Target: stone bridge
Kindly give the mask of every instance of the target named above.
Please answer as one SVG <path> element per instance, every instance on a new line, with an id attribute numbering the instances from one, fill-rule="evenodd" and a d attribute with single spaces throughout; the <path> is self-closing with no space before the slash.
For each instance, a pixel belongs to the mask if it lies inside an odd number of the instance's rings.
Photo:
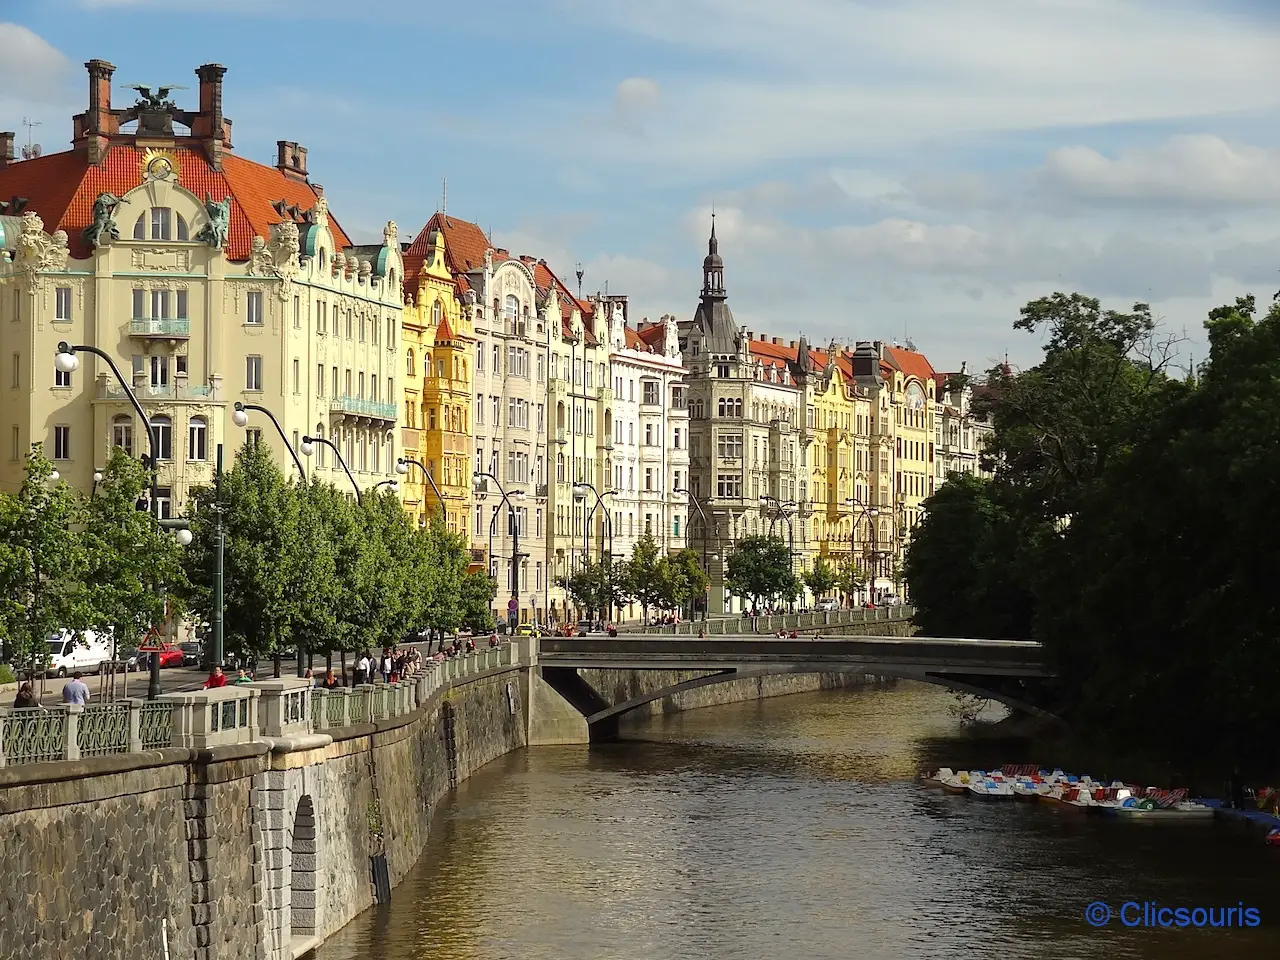
<path id="1" fill-rule="evenodd" d="M 794 640 L 751 634 L 690 639 L 649 635 L 541 639 L 537 659 L 541 677 L 585 717 L 593 740 L 617 737 L 619 717 L 646 704 L 701 687 L 745 678 L 794 674 L 848 673 L 922 681 L 986 697 L 1016 709 L 1054 720 L 1051 714 L 1034 704 L 1038 682 L 1053 675 L 1045 663 L 1041 645 L 1035 642 L 876 636 Z M 582 671 L 669 671 L 674 682 L 612 704 L 582 676 Z"/>

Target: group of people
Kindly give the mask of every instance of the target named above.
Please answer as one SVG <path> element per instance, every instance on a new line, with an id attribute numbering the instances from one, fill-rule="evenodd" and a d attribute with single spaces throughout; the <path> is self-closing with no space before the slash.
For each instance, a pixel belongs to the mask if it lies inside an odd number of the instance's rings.
<path id="1" fill-rule="evenodd" d="M 362 653 L 356 664 L 353 678 L 355 685 L 372 683 L 380 675 L 384 683 L 392 683 L 412 676 L 421 669 L 421 655 L 415 648 L 401 649 L 397 646 L 383 648 L 380 658 L 374 659 L 367 650 Z"/>
<path id="2" fill-rule="evenodd" d="M 83 675 L 80 671 L 76 671 L 62 689 L 61 699 L 64 704 L 79 705 L 84 706 L 90 702 L 91 694 L 88 686 L 83 680 Z M 13 703 L 13 709 L 33 708 L 41 706 L 39 698 L 35 691 L 31 680 L 25 680 L 20 684 Z"/>

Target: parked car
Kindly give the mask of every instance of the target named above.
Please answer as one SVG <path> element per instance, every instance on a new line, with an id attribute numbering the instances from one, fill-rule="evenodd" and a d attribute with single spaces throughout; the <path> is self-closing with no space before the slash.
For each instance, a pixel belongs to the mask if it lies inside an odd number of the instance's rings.
<path id="1" fill-rule="evenodd" d="M 833 611 L 839 608 L 839 601 L 835 598 L 821 598 L 816 604 L 815 609 L 820 612 L 826 612 Z"/>
<path id="2" fill-rule="evenodd" d="M 185 658 L 184 653 L 180 646 L 165 642 L 158 653 L 141 653 L 141 663 L 144 669 L 150 669 L 150 657 L 159 656 L 159 664 L 161 669 L 183 665 Z"/>
<path id="3" fill-rule="evenodd" d="M 117 662 L 122 663 L 126 672 L 133 672 L 144 669 L 146 662 L 146 654 L 140 654 L 134 646 L 119 648 L 116 653 Z"/>
<path id="4" fill-rule="evenodd" d="M 526 637 L 531 637 L 537 635 L 537 628 L 531 623 L 525 622 L 518 625 L 515 632 L 515 636 Z"/>
<path id="5" fill-rule="evenodd" d="M 182 666 L 198 667 L 202 661 L 203 655 L 202 645 L 197 642 L 188 641 L 178 645 L 183 655 Z"/>
<path id="6" fill-rule="evenodd" d="M 78 632 L 62 629 L 48 639 L 47 676 L 65 677 L 77 671 L 86 672 L 96 671 L 102 663 L 111 660 L 113 640 L 110 634 L 98 634 L 91 630 Z"/>

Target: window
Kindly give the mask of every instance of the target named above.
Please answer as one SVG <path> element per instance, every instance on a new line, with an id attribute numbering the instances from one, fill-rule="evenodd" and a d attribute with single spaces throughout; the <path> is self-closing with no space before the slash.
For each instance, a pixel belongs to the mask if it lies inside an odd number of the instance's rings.
<path id="1" fill-rule="evenodd" d="M 121 448 L 128 455 L 133 456 L 133 420 L 127 416 L 118 416 L 113 419 L 111 429 L 111 448 Z"/>
<path id="2" fill-rule="evenodd" d="M 316 384 L 317 396 L 324 397 L 324 387 L 325 381 L 323 364 L 317 364 L 316 369 Z"/>
<path id="3" fill-rule="evenodd" d="M 314 444 L 314 456 L 317 467 L 321 468 L 325 467 L 325 454 L 327 447 L 322 443 L 318 442 Z M 321 423 L 317 423 L 314 434 L 314 438 L 321 441 L 325 435 L 324 425 Z"/>
<path id="4" fill-rule="evenodd" d="M 536 358 L 537 380 L 540 383 L 545 382 L 545 357 L 540 353 Z"/>
<path id="5" fill-rule="evenodd" d="M 718 440 L 717 451 L 720 458 L 729 458 L 740 459 L 743 454 L 743 438 L 741 434 L 733 434 L 729 435 L 719 435 Z"/>
<path id="6" fill-rule="evenodd" d="M 246 316 L 245 323 L 249 325 L 263 325 L 263 293 L 260 291 L 249 291 L 246 296 Z"/>
<path id="7" fill-rule="evenodd" d="M 353 315 L 351 310 L 348 310 L 346 314 L 346 328 L 345 335 L 348 340 L 353 339 Z"/>
<path id="8" fill-rule="evenodd" d="M 682 428 L 673 428 L 673 449 L 677 450 L 682 449 Z"/>
<path id="9" fill-rule="evenodd" d="M 484 416 L 485 396 L 481 394 L 476 397 L 475 406 L 474 420 L 477 425 L 484 425 L 485 421 Z"/>
<path id="10" fill-rule="evenodd" d="M 491 372 L 495 375 L 501 375 L 501 346 L 495 343 L 492 348 L 492 368 Z"/>
<path id="11" fill-rule="evenodd" d="M 173 240 L 172 231 L 173 223 L 172 212 L 169 208 L 157 207 L 151 209 L 150 232 L 150 240 Z"/>
<path id="12" fill-rule="evenodd" d="M 653 424 L 645 424 L 644 429 L 644 445 L 649 446 L 655 445 L 654 444 Z"/>
<path id="13" fill-rule="evenodd" d="M 362 318 L 359 322 L 359 338 L 360 342 L 365 342 L 367 338 L 367 322 Z"/>
<path id="14" fill-rule="evenodd" d="M 743 402 L 741 398 L 720 398 L 718 401 L 718 416 L 721 418 L 741 418 L 743 415 Z"/>
<path id="15" fill-rule="evenodd" d="M 653 491 L 653 468 L 646 467 L 644 477 L 645 491 Z"/>
<path id="16" fill-rule="evenodd" d="M 21 384 L 21 354 L 17 352 L 13 353 L 12 368 L 12 388 L 19 388 Z"/>
<path id="17" fill-rule="evenodd" d="M 152 290 L 151 295 L 151 311 L 150 316 L 153 318 L 168 318 L 173 315 L 170 311 L 171 303 L 171 295 L 169 290 Z"/>
<path id="18" fill-rule="evenodd" d="M 62 388 L 70 388 L 72 385 L 72 373 L 69 371 L 65 372 L 55 368 L 55 387 Z"/>
<path id="19" fill-rule="evenodd" d="M 246 440 L 249 445 L 255 448 L 261 444 L 262 440 L 262 432 L 261 428 L 254 427 L 246 428 Z"/>
<path id="20" fill-rule="evenodd" d="M 656 405 L 660 403 L 659 397 L 660 385 L 658 381 L 652 380 L 646 380 L 642 381 L 643 394 L 642 399 L 643 404 L 649 404 Z"/>
<path id="21" fill-rule="evenodd" d="M 207 423 L 203 417 L 193 417 L 189 423 L 189 437 L 188 460 L 204 462 L 207 458 L 208 434 Z"/>
<path id="22" fill-rule="evenodd" d="M 443 305 L 441 300 L 437 297 L 432 306 L 432 322 L 437 326 L 440 324 L 443 312 Z"/>
<path id="23" fill-rule="evenodd" d="M 172 493 L 171 488 L 164 487 L 156 489 L 156 500 L 157 512 L 159 519 L 172 519 L 173 514 Z"/>
<path id="24" fill-rule="evenodd" d="M 12 442 L 11 459 L 15 461 L 20 459 L 20 429 L 18 425 L 13 425 L 12 430 Z"/>
<path id="25" fill-rule="evenodd" d="M 441 379 L 445 378 L 445 359 L 438 359 L 436 363 L 436 376 Z"/>
<path id="26" fill-rule="evenodd" d="M 150 360 L 150 386 L 157 389 L 167 387 L 169 383 L 169 357 L 160 355 L 151 355 Z"/>
<path id="27" fill-rule="evenodd" d="M 475 349 L 475 369 L 477 373 L 482 373 L 485 369 L 485 360 L 486 346 L 483 341 L 477 341 Z"/>
<path id="28" fill-rule="evenodd" d="M 719 475 L 717 478 L 717 495 L 720 498 L 731 499 L 740 499 L 742 492 L 741 475 Z"/>
<path id="29" fill-rule="evenodd" d="M 163 415 L 150 418 L 157 460 L 172 460 L 172 423 L 168 416 Z"/>
<path id="30" fill-rule="evenodd" d="M 317 318 L 316 327 L 318 335 L 325 335 L 327 330 L 327 308 L 325 302 L 317 300 L 316 304 L 317 312 Z"/>
<path id="31" fill-rule="evenodd" d="M 54 427 L 54 445 L 53 460 L 66 460 L 70 459 L 70 427 L 66 425 L 58 425 Z"/>
<path id="32" fill-rule="evenodd" d="M 730 378 L 730 369 L 728 364 L 719 364 L 717 367 L 717 377 L 724 379 Z"/>
<path id="33" fill-rule="evenodd" d="M 415 355 L 413 350 L 409 349 L 406 354 L 406 374 L 411 377 L 415 375 Z"/>
<path id="34" fill-rule="evenodd" d="M 516 332 L 520 309 L 519 299 L 513 295 L 508 295 L 504 298 L 503 307 L 503 311 L 505 331 L 510 334 Z"/>
<path id="35" fill-rule="evenodd" d="M 296 330 L 301 328 L 300 300 L 300 296 L 295 296 L 293 299 L 293 326 Z"/>
<path id="36" fill-rule="evenodd" d="M 365 399 L 365 373 L 361 371 L 358 375 L 358 391 L 356 395 L 359 399 Z"/>
<path id="37" fill-rule="evenodd" d="M 508 358 L 507 375 L 521 377 L 527 379 L 529 375 L 529 354 L 527 350 L 515 347 L 508 347 Z"/>
<path id="38" fill-rule="evenodd" d="M 331 381 L 332 387 L 331 392 L 331 396 L 336 397 L 340 395 L 339 384 L 339 378 L 338 369 L 336 366 L 332 368 L 332 376 Z"/>
<path id="39" fill-rule="evenodd" d="M 263 387 L 263 374 L 262 357 L 258 355 L 248 355 L 246 359 L 246 391 L 261 391 Z"/>
<path id="40" fill-rule="evenodd" d="M 55 321 L 69 321 L 72 319 L 71 288 L 67 287 L 59 287 L 55 289 Z"/>

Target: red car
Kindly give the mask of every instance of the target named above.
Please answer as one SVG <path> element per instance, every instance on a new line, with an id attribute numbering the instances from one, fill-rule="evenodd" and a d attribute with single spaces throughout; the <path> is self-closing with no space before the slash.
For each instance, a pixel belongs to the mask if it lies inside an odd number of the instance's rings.
<path id="1" fill-rule="evenodd" d="M 184 653 L 178 645 L 165 643 L 158 654 L 141 653 L 145 666 L 149 667 L 149 660 L 144 659 L 151 656 L 158 656 L 160 660 L 160 668 L 164 668 L 183 665 L 184 659 Z"/>

